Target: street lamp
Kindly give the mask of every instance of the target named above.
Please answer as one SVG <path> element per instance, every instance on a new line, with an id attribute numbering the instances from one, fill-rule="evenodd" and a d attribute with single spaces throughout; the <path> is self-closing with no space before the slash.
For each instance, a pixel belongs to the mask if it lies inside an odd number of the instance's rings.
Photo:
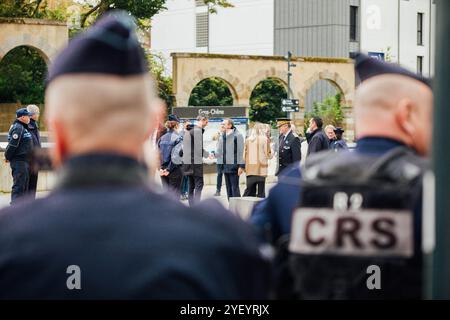
<path id="1" fill-rule="evenodd" d="M 291 67 L 296 67 L 296 64 L 295 64 L 291 62 L 292 55 L 291 51 L 288 51 L 288 55 L 285 58 L 287 59 L 288 65 L 287 82 L 288 89 L 287 96 L 288 99 L 291 99 L 291 93 L 290 80 L 292 75 L 291 71 Z"/>

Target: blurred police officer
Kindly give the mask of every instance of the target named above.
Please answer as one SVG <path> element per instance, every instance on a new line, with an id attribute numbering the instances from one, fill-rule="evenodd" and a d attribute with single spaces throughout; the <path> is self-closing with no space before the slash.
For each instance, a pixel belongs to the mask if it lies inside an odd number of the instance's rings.
<path id="1" fill-rule="evenodd" d="M 153 101 L 152 82 L 148 74 L 144 56 L 134 31 L 134 26 L 128 14 L 105 15 L 90 30 L 74 39 L 52 64 L 46 94 L 46 121 L 54 139 L 53 160 L 60 169 L 59 181 L 55 189 L 48 197 L 20 204 L 0 211 L 0 298 L 71 298 L 90 299 L 94 298 L 151 299 L 265 298 L 267 291 L 267 262 L 260 256 L 258 244 L 249 228 L 219 207 L 211 214 L 209 207 L 195 211 L 155 191 L 148 184 L 148 172 L 140 159 L 144 159 L 143 144 L 156 127 L 154 109 L 150 107 Z"/>
<path id="2" fill-rule="evenodd" d="M 34 105 L 27 105 L 27 111 L 31 114 L 30 118 L 30 122 L 28 125 L 28 131 L 32 134 L 33 146 L 34 151 L 36 152 L 37 148 L 41 148 L 41 142 L 39 129 L 38 122 L 40 114 L 39 106 Z M 30 165 L 30 173 L 28 189 L 28 193 L 35 199 L 37 186 L 38 176 L 38 166 L 32 163 Z"/>
<path id="3" fill-rule="evenodd" d="M 26 194 L 29 185 L 30 169 L 30 155 L 33 145 L 32 135 L 29 130 L 28 126 L 30 122 L 31 113 L 25 108 L 21 108 L 16 111 L 16 119 L 9 130 L 8 137 L 8 144 L 6 148 L 5 155 L 6 160 L 10 162 L 11 169 L 12 171 L 13 183 L 11 195 L 11 204 L 16 203 L 20 197 Z"/>
<path id="4" fill-rule="evenodd" d="M 421 232 L 421 187 L 422 175 L 427 166 L 424 156 L 428 153 L 431 140 L 432 91 L 427 80 L 400 67 L 382 62 L 361 54 L 356 57 L 356 72 L 362 83 L 357 90 L 354 108 L 357 142 L 355 153 L 338 153 L 331 157 L 329 153 L 318 154 L 309 158 L 308 168 L 301 179 L 299 166 L 288 168 L 279 183 L 272 190 L 268 199 L 256 205 L 251 221 L 262 229 L 269 229 L 274 243 L 290 233 L 290 267 L 280 267 L 282 271 L 293 270 L 293 279 L 284 279 L 283 286 L 294 284 L 294 293 L 301 298 L 329 299 L 368 298 L 420 298 L 422 289 Z M 300 210 L 293 212 L 300 204 Z M 374 278 L 368 279 L 375 271 Z"/>
<path id="5" fill-rule="evenodd" d="M 279 168 L 277 174 L 278 175 L 292 163 L 297 162 L 301 160 L 301 142 L 299 137 L 292 132 L 290 119 L 277 119 L 277 125 L 279 129 L 280 134 L 279 139 L 279 149 L 278 153 L 279 161 Z"/>

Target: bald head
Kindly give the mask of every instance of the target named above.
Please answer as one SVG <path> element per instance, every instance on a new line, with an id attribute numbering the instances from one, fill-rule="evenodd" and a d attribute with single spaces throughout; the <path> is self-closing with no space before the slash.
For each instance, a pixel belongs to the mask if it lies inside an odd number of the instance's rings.
<path id="1" fill-rule="evenodd" d="M 109 152 L 120 153 L 136 157 L 142 152 L 142 146 L 153 127 L 152 104 L 154 96 L 153 82 L 149 76 L 132 76 L 124 77 L 95 74 L 73 74 L 59 77 L 52 81 L 46 92 L 46 118 L 50 130 L 54 137 L 55 143 L 59 145 L 60 149 L 55 161 L 60 162 L 69 156 L 92 152 Z"/>
<path id="2" fill-rule="evenodd" d="M 431 89 L 423 83 L 417 80 L 406 76 L 394 74 L 386 74 L 384 75 L 376 76 L 365 81 L 359 86 L 356 92 L 354 113 L 355 111 L 355 126 L 357 138 L 361 138 L 369 136 L 374 136 L 391 138 L 402 142 L 412 147 L 419 153 L 423 155 L 428 153 L 431 140 L 432 116 L 432 104 L 433 102 Z"/>

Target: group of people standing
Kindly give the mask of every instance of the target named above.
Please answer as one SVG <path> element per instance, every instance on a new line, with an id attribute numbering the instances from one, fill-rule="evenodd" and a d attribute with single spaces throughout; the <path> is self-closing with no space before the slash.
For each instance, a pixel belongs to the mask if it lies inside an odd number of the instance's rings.
<path id="1" fill-rule="evenodd" d="M 203 135 L 209 119 L 205 116 L 199 116 L 194 124 L 188 121 L 182 125 L 180 119 L 175 115 L 169 115 L 165 127 L 165 131 L 156 142 L 160 152 L 160 174 L 163 185 L 181 195 L 183 200 L 187 198 L 191 204 L 200 200 L 204 184 L 203 163 L 203 158 L 216 159 L 217 163 L 217 180 L 215 196 L 220 196 L 224 179 L 228 198 L 241 196 L 239 185 L 239 178 L 245 171 L 246 175 L 246 188 L 243 194 L 245 196 L 265 198 L 265 185 L 269 167 L 269 162 L 276 153 L 278 156 L 278 166 L 277 175 L 290 165 L 301 160 L 301 148 L 302 138 L 295 132 L 295 128 L 290 119 L 277 119 L 277 125 L 279 132 L 278 149 L 271 141 L 271 130 L 270 125 L 261 123 L 254 123 L 245 138 L 236 127 L 232 119 L 223 119 L 219 131 L 213 138 L 216 143 L 216 149 L 210 152 L 203 149 Z M 326 127 L 324 133 L 322 118 L 315 117 L 310 120 L 306 138 L 308 145 L 307 155 L 321 151 L 331 149 L 336 151 L 348 148 L 342 137 L 343 130 L 330 125 Z"/>
<path id="2" fill-rule="evenodd" d="M 28 105 L 27 107 L 16 110 L 16 118 L 8 133 L 8 143 L 5 152 L 5 160 L 10 163 L 11 170 L 13 181 L 11 196 L 11 204 L 15 203 L 22 196 L 28 194 L 35 199 L 38 176 L 38 171 L 32 163 L 32 153 L 33 149 L 41 147 L 41 143 L 38 122 L 40 114 L 39 108 L 35 105 Z"/>

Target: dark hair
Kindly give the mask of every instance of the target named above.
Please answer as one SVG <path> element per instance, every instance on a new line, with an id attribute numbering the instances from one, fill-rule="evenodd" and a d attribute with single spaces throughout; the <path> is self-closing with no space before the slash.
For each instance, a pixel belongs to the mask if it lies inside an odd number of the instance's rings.
<path id="1" fill-rule="evenodd" d="M 316 124 L 319 129 L 322 129 L 323 125 L 323 122 L 321 118 L 319 117 L 314 117 L 312 118 L 313 120 Z"/>

